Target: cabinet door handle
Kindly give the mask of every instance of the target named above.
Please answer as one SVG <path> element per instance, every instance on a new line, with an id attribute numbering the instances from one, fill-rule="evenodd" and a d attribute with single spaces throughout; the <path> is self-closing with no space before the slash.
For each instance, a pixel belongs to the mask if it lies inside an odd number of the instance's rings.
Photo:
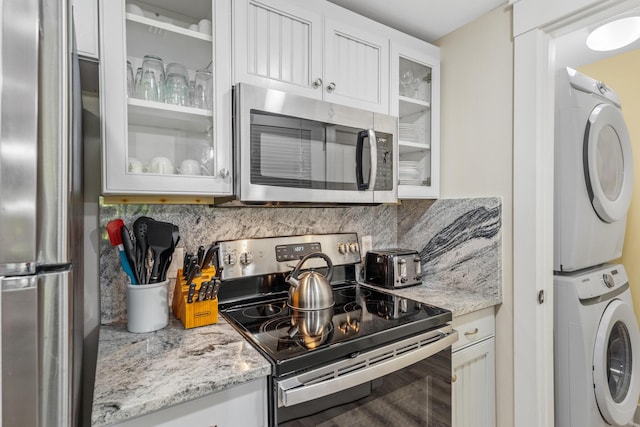
<path id="1" fill-rule="evenodd" d="M 332 82 L 327 86 L 327 90 L 330 92 L 334 91 L 336 88 L 336 84 L 333 82 Z"/>
<path id="2" fill-rule="evenodd" d="M 322 86 L 323 82 L 324 81 L 320 78 L 316 78 L 313 82 L 313 84 L 314 88 L 318 88 Z"/>
<path id="3" fill-rule="evenodd" d="M 479 330 L 478 329 L 477 327 L 473 329 L 473 330 L 465 332 L 464 334 L 465 336 L 469 336 L 477 334 Z"/>
<path id="4" fill-rule="evenodd" d="M 221 168 L 223 169 L 220 169 L 219 174 L 221 178 L 227 178 L 229 175 L 229 170 L 225 168 Z"/>
<path id="5" fill-rule="evenodd" d="M 452 374 L 451 380 L 453 384 L 454 383 L 457 381 L 457 376 L 456 374 Z"/>

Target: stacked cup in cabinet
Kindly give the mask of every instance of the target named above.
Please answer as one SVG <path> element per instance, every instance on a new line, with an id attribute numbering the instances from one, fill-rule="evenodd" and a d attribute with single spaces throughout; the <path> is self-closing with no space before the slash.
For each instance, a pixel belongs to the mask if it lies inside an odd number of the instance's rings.
<path id="1" fill-rule="evenodd" d="M 176 175 L 209 176 L 214 174 L 213 137 L 213 93 L 214 89 L 211 2 L 200 2 L 191 10 L 197 10 L 200 15 L 196 16 L 180 14 L 189 12 L 189 7 L 180 2 L 180 12 L 166 10 L 146 2 L 127 2 L 126 7 L 127 112 L 128 126 L 128 143 L 126 148 L 127 170 L 129 174 Z"/>

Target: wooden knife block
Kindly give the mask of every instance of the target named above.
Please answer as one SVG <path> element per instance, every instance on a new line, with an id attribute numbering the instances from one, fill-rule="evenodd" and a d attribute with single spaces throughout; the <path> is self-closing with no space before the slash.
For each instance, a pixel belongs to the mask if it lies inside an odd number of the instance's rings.
<path id="1" fill-rule="evenodd" d="M 192 303 L 187 303 L 188 287 L 185 279 L 182 274 L 182 269 L 178 269 L 172 303 L 172 310 L 175 317 L 178 318 L 186 329 L 198 327 L 217 323 L 218 319 L 218 298 L 201 301 L 196 301 L 199 289 L 202 283 L 210 281 L 214 276 L 216 272 L 214 266 L 203 270 L 200 276 L 193 279 L 192 283 L 196 283 L 196 290 Z"/>

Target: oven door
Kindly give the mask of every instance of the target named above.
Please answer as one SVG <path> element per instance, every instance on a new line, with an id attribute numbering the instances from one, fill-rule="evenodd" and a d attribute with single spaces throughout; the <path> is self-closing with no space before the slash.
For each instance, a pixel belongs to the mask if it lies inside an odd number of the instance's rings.
<path id="1" fill-rule="evenodd" d="M 367 203 L 397 202 L 397 187 L 394 146 L 397 120 L 392 117 L 244 84 L 239 84 L 235 90 L 236 108 L 234 134 L 238 176 L 237 190 L 240 200 L 247 202 L 300 202 Z"/>
<path id="2" fill-rule="evenodd" d="M 442 427 L 451 426 L 451 346 L 457 339 L 458 333 L 447 326 L 440 329 L 407 339 L 299 375 L 273 381 L 277 396 L 276 425 L 281 426 L 309 426 L 354 425 L 371 427 L 392 425 Z"/>

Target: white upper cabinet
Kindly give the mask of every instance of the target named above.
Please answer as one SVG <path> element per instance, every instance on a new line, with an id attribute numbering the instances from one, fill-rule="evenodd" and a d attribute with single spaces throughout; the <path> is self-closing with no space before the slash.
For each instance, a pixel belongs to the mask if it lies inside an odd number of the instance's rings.
<path id="1" fill-rule="evenodd" d="M 100 4 L 101 60 L 100 69 L 102 112 L 103 167 L 103 194 L 187 195 L 230 195 L 232 191 L 231 127 L 231 45 L 229 37 L 231 33 L 230 2 L 226 0 L 194 0 L 172 3 L 151 0 L 144 2 L 117 0 L 102 0 Z M 156 69 L 143 63 L 151 56 L 161 59 Z"/>
<path id="2" fill-rule="evenodd" d="M 366 30 L 357 24 L 360 17 L 344 10 L 350 17 L 346 20 L 327 16 L 320 10 L 297 7 L 295 2 L 281 0 L 235 0 L 234 5 L 234 40 L 235 82 L 243 82 L 355 107 L 383 113 L 389 113 L 389 65 L 389 38 Z"/>
<path id="3" fill-rule="evenodd" d="M 372 34 L 358 28 L 358 26 L 327 18 L 325 22 L 324 67 L 324 94 L 326 100 L 337 103 L 378 112 L 388 114 L 389 86 L 389 39 L 383 35 Z"/>
<path id="4" fill-rule="evenodd" d="M 439 48 L 411 39 L 404 40 L 398 39 L 391 42 L 391 105 L 391 114 L 399 117 L 398 146 L 399 146 L 398 191 L 398 198 L 438 198 L 440 189 L 440 73 Z"/>

